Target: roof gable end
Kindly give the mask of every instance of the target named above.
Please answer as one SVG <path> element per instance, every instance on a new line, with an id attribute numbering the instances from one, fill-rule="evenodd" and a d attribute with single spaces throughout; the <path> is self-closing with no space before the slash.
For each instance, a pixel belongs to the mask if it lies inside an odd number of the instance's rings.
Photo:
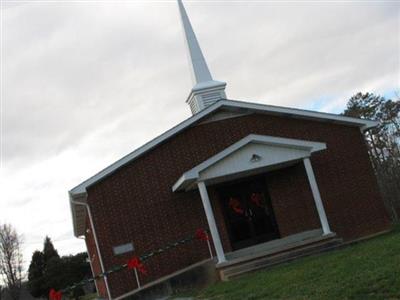
<path id="1" fill-rule="evenodd" d="M 361 119 L 326 113 L 276 106 L 231 100 L 221 100 L 182 122 L 154 139 L 135 150 L 83 182 L 70 191 L 71 195 L 80 194 L 85 193 L 87 188 L 98 181 L 114 172 L 118 169 L 139 156 L 152 149 L 162 142 L 174 136 L 183 130 L 205 119 L 206 116 L 210 117 L 218 111 L 222 109 L 228 111 L 239 114 L 244 114 L 253 112 L 271 115 L 277 115 L 285 117 L 309 119 L 317 121 L 337 123 L 352 126 L 360 127 L 362 131 L 377 126 L 378 122 L 370 120 Z"/>

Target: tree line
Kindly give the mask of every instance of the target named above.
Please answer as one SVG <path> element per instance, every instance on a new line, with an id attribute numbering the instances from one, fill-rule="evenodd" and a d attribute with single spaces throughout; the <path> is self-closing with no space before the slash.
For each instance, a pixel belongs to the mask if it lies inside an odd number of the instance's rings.
<path id="1" fill-rule="evenodd" d="M 370 129 L 364 133 L 369 155 L 386 208 L 393 222 L 398 223 L 400 216 L 400 96 L 397 100 L 393 100 L 371 93 L 358 93 L 350 98 L 343 114 L 347 116 L 370 119 L 379 121 L 379 125 L 375 128 Z"/>
<path id="2" fill-rule="evenodd" d="M 43 250 L 34 252 L 26 275 L 23 271 L 22 242 L 22 238 L 11 224 L 0 224 L 0 299 L 7 293 L 10 299 L 17 300 L 21 299 L 21 289 L 26 286 L 30 294 L 34 297 L 38 297 L 47 299 L 51 288 L 58 290 L 62 289 L 91 276 L 91 271 L 87 253 L 79 253 L 75 255 L 60 256 L 54 246 L 50 238 L 46 236 L 43 245 Z M 84 292 L 81 286 L 73 291 L 70 295 L 64 295 L 68 297 L 78 299 Z"/>
<path id="3" fill-rule="evenodd" d="M 64 256 L 60 257 L 50 238 L 46 236 L 42 251 L 35 251 L 32 256 L 32 259 L 28 271 L 28 289 L 32 296 L 37 297 L 42 297 L 46 298 L 48 296 L 50 289 L 60 290 L 91 276 L 91 271 L 90 266 L 87 260 L 87 253 L 80 253 L 73 255 Z M 84 294 L 82 287 L 77 287 L 69 297 L 77 299 Z"/>

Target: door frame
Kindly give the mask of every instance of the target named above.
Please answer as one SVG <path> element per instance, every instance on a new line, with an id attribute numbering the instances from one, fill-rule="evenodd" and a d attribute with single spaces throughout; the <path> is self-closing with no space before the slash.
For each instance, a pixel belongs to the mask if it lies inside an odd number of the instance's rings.
<path id="1" fill-rule="evenodd" d="M 242 178 L 226 182 L 221 183 L 215 186 L 216 195 L 217 195 L 219 204 L 221 208 L 223 219 L 224 217 L 224 223 L 230 244 L 233 251 L 263 243 L 276 239 L 280 238 L 280 234 L 273 207 L 272 202 L 268 188 L 267 177 L 266 173 Z M 233 242 L 231 223 L 229 221 L 228 213 L 225 202 L 223 204 L 224 193 L 226 193 L 228 188 L 235 185 L 239 185 L 248 183 L 250 185 L 251 182 L 258 182 L 256 181 L 262 182 L 263 189 L 262 190 L 266 199 L 266 204 L 271 213 L 269 217 L 272 225 L 274 229 L 274 231 L 268 234 L 258 236 L 254 235 L 245 240 Z M 245 194 L 244 190 L 242 193 Z"/>

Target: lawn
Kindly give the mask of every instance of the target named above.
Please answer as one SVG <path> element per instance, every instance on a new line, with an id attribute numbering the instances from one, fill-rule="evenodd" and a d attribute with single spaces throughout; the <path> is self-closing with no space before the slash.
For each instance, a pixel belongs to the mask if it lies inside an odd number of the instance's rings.
<path id="1" fill-rule="evenodd" d="M 258 299 L 400 299 L 400 230 L 398 228 L 390 233 L 337 250 L 319 255 L 305 258 L 268 269 L 249 274 L 234 280 L 215 284 L 203 290 L 189 292 L 196 299 L 227 299 L 231 300 Z"/>
<path id="2" fill-rule="evenodd" d="M 83 296 L 78 299 L 82 300 L 93 300 L 97 298 L 98 298 L 97 293 L 92 293 L 94 294 L 88 294 Z"/>

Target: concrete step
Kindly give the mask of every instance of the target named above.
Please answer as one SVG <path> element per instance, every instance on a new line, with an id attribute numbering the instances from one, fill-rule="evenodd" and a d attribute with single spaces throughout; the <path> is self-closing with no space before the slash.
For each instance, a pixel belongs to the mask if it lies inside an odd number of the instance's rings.
<path id="1" fill-rule="evenodd" d="M 257 258 L 228 265 L 223 266 L 218 269 L 221 280 L 226 281 L 244 274 L 258 270 L 263 269 L 294 260 L 303 257 L 335 249 L 341 246 L 343 241 L 339 238 L 330 238 L 327 239 L 308 244 L 303 246 L 285 250 L 284 251 L 272 254 L 268 254 L 264 256 L 257 256 Z"/>

